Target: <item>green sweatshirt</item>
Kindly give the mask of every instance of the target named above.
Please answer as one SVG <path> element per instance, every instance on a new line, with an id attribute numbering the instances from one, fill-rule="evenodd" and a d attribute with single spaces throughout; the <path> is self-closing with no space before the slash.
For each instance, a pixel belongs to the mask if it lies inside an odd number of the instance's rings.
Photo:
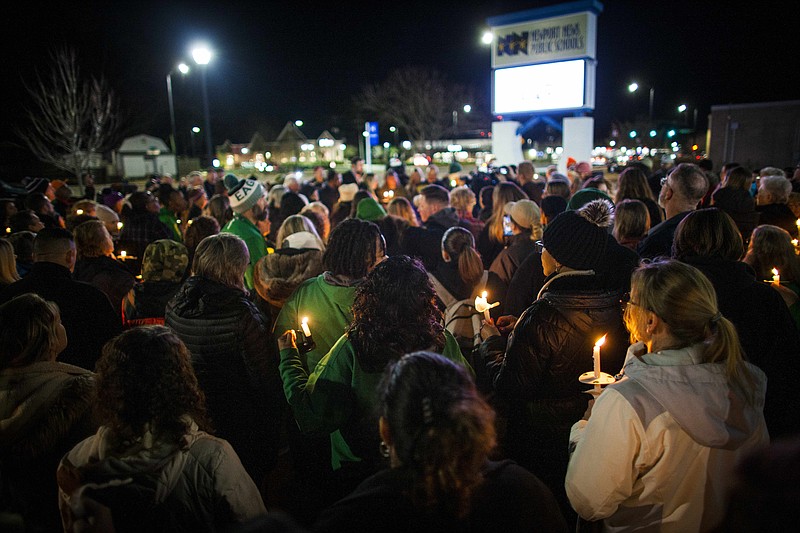
<path id="1" fill-rule="evenodd" d="M 331 463 L 334 470 L 341 468 L 343 461 L 361 461 L 353 453 L 339 430 L 353 417 L 363 417 L 372 411 L 377 402 L 376 393 L 383 372 L 366 372 L 360 366 L 353 346 L 344 334 L 319 362 L 310 376 L 304 367 L 297 350 L 292 348 L 280 350 L 280 371 L 286 397 L 301 431 L 305 433 L 331 433 Z M 455 338 L 445 329 L 446 342 L 442 355 L 472 370 L 469 364 L 463 356 Z"/>
<path id="2" fill-rule="evenodd" d="M 277 338 L 289 329 L 299 330 L 302 318 L 307 316 L 310 331 L 316 346 L 313 350 L 301 355 L 301 359 L 307 372 L 313 371 L 319 361 L 341 337 L 352 320 L 352 307 L 357 285 L 348 286 L 334 285 L 325 280 L 326 274 L 304 281 L 287 300 L 278 315 L 273 330 Z"/>
<path id="3" fill-rule="evenodd" d="M 250 290 L 254 289 L 253 273 L 253 269 L 258 260 L 267 254 L 267 248 L 265 239 L 256 226 L 249 220 L 239 214 L 235 214 L 233 219 L 229 221 L 221 231 L 236 235 L 244 240 L 247 246 L 250 256 L 250 263 L 245 273 L 245 287 Z"/>
<path id="4" fill-rule="evenodd" d="M 178 242 L 182 242 L 182 236 L 178 220 L 176 215 L 166 207 L 161 207 L 158 215 L 159 219 L 172 233 L 172 239 Z"/>

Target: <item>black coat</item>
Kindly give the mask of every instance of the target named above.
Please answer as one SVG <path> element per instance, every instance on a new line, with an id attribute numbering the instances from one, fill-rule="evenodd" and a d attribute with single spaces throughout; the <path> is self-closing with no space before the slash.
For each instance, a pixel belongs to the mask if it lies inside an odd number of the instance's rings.
<path id="1" fill-rule="evenodd" d="M 69 363 L 92 371 L 105 343 L 121 332 L 121 318 L 102 291 L 90 284 L 74 280 L 70 272 L 66 267 L 51 262 L 36 262 L 26 277 L 8 286 L 0 295 L 0 303 L 4 303 L 14 297 L 26 293 L 35 293 L 46 300 L 55 302 L 59 307 L 62 323 L 66 329 L 68 343 L 66 348 L 58 357 L 58 362 Z"/>
<path id="2" fill-rule="evenodd" d="M 501 452 L 535 473 L 547 484 L 556 496 L 566 516 L 571 512 L 564 489 L 564 478 L 568 461 L 568 443 L 571 426 L 583 416 L 590 398 L 586 392 L 590 387 L 579 382 L 579 375 L 593 369 L 593 345 L 602 335 L 607 335 L 601 354 L 601 369 L 612 376 L 621 370 L 629 343 L 629 336 L 622 319 L 621 291 L 609 291 L 599 288 L 601 284 L 597 277 L 567 273 L 551 277 L 543 295 L 520 316 L 506 344 L 502 336 L 491 337 L 479 347 L 487 362 L 486 369 L 495 395 L 493 401 L 500 417 L 505 423 L 505 433 L 500 436 Z"/>
<path id="3" fill-rule="evenodd" d="M 780 294 L 768 285 L 757 280 L 755 274 L 747 264 L 741 262 L 693 257 L 681 259 L 702 271 L 715 287 L 720 312 L 735 325 L 746 359 L 766 372 L 768 383 L 764 413 L 771 439 L 786 436 L 798 432 L 797 423 L 786 413 L 797 413 L 800 409 L 800 399 L 796 393 L 794 379 L 800 372 L 800 334 Z"/>
<path id="4" fill-rule="evenodd" d="M 181 287 L 181 283 L 168 281 L 147 281 L 136 284 L 122 301 L 123 323 L 124 327 L 133 327 L 148 324 L 163 324 L 167 304 Z"/>
<path id="5" fill-rule="evenodd" d="M 441 253 L 441 241 L 446 230 L 455 226 L 470 228 L 461 222 L 455 209 L 451 207 L 446 207 L 431 215 L 422 227 L 409 226 L 403 234 L 400 244 L 400 248 L 404 254 L 421 259 L 427 271 L 432 273 L 438 264 L 443 261 Z"/>
<path id="6" fill-rule="evenodd" d="M 239 456 L 245 468 L 258 486 L 276 460 L 279 443 L 280 426 L 286 412 L 286 404 L 277 367 L 277 344 L 270 331 L 268 322 L 244 292 L 194 275 L 188 279 L 166 307 L 165 324 L 176 332 L 192 354 L 192 362 L 201 388 L 205 393 L 208 412 L 216 435 L 229 441 Z"/>
<path id="7" fill-rule="evenodd" d="M 136 282 L 132 273 L 121 263 L 114 259 L 104 256 L 84 258 L 78 260 L 73 271 L 73 278 L 78 281 L 86 282 L 100 289 L 109 299 L 116 312 L 121 314 L 121 303 L 126 294 L 132 289 Z"/>

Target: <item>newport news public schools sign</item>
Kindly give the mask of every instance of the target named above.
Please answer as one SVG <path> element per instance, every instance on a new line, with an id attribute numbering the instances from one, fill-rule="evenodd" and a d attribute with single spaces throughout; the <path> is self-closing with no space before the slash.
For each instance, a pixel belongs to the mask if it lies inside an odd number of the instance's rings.
<path id="1" fill-rule="evenodd" d="M 492 67 L 497 68 L 560 61 L 576 58 L 594 59 L 596 52 L 596 14 L 589 12 L 583 12 L 574 14 L 543 19 L 493 28 L 496 38 L 492 56 Z"/>

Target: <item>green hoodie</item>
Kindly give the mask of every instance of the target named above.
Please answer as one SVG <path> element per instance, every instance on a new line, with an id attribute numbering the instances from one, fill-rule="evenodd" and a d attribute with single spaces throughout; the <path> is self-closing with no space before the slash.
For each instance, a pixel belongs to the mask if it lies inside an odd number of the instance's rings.
<path id="1" fill-rule="evenodd" d="M 302 283 L 287 300 L 278 315 L 273 330 L 277 338 L 289 329 L 300 330 L 302 317 L 306 317 L 316 348 L 301 356 L 306 372 L 313 371 L 319 361 L 331 348 L 343 334 L 353 318 L 352 309 L 357 283 L 346 286 L 334 284 L 329 273 L 324 273 Z"/>
<path id="2" fill-rule="evenodd" d="M 332 348 L 319 362 L 311 375 L 306 371 L 297 350 L 293 348 L 281 350 L 279 367 L 284 386 L 284 392 L 300 429 L 305 433 L 331 433 L 331 462 L 333 470 L 338 470 L 344 461 L 356 462 L 361 460 L 351 449 L 340 430 L 349 423 L 363 419 L 371 414 L 377 402 L 377 388 L 384 372 L 367 372 L 361 368 L 353 346 L 346 335 L 342 335 Z M 441 354 L 473 371 L 463 355 L 455 338 L 445 329 L 445 345 Z M 377 439 L 377 425 L 374 433 Z"/>

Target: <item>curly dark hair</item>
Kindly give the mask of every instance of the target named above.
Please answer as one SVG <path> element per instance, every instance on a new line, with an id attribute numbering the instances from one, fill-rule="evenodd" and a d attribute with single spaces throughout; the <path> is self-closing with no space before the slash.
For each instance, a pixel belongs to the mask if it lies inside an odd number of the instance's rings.
<path id="1" fill-rule="evenodd" d="M 465 368 L 436 353 L 421 351 L 407 354 L 388 367 L 379 386 L 380 414 L 387 423 L 399 466 L 413 479 L 412 500 L 416 506 L 463 518 L 468 513 L 472 494 L 483 481 L 481 468 L 496 443 L 495 412 L 478 393 L 471 375 Z"/>
<path id="2" fill-rule="evenodd" d="M 360 365 L 366 372 L 381 372 L 388 362 L 395 360 L 407 352 L 419 350 L 430 350 L 441 352 L 445 345 L 443 315 L 436 304 L 436 293 L 422 264 L 418 259 L 403 255 L 389 257 L 373 269 L 356 291 L 353 307 L 354 318 L 347 331 L 349 339 L 354 347 Z"/>
<path id="3" fill-rule="evenodd" d="M 376 245 L 381 239 L 381 233 L 379 227 L 373 222 L 352 218 L 341 222 L 332 230 L 323 257 L 323 266 L 336 275 L 341 275 L 354 279 L 364 278 L 367 274 L 370 268 L 376 261 Z"/>
<path id="4" fill-rule="evenodd" d="M 185 415 L 189 416 L 203 429 L 209 429 L 206 416 L 204 395 L 199 386 L 191 364 L 189 351 L 177 335 L 169 328 L 162 326 L 141 326 L 127 331 L 111 340 L 104 346 L 102 356 L 96 365 L 97 387 L 97 401 L 94 408 L 94 415 L 97 422 L 110 428 L 119 441 L 140 437 L 149 423 L 152 432 L 162 438 L 180 441 L 190 424 Z"/>

